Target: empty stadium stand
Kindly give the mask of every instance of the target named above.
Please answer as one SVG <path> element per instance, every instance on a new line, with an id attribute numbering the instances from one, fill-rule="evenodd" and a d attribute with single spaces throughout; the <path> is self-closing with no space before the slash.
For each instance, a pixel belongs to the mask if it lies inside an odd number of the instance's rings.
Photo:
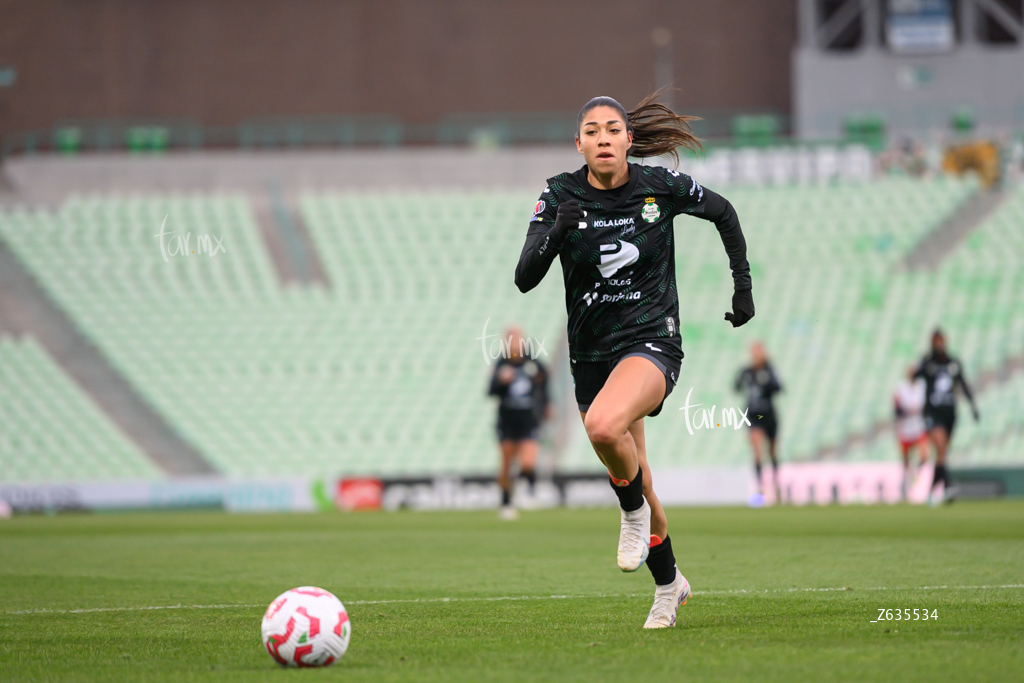
<path id="1" fill-rule="evenodd" d="M 32 337 L 19 338 L 0 336 L 0 439 L 0 481 L 60 480 L 150 478 L 161 476 L 160 472 L 142 452 L 126 439 L 111 421 L 66 375 Z"/>
<path id="2" fill-rule="evenodd" d="M 360 191 L 308 191 L 297 198 L 298 212 L 320 259 L 327 285 L 280 284 L 249 202 L 243 193 L 88 195 L 72 197 L 55 208 L 0 210 L 0 235 L 65 311 L 147 401 L 219 471 L 231 475 L 488 473 L 494 469 L 493 406 L 483 397 L 496 337 L 508 323 L 519 323 L 553 355 L 564 335 L 564 300 L 557 265 L 537 290 L 523 296 L 511 279 L 537 191 L 489 190 Z M 787 390 L 780 400 L 783 458 L 805 460 L 891 418 L 890 391 L 906 365 L 923 354 L 931 326 L 942 323 L 970 376 L 999 367 L 1023 350 L 1024 310 L 1015 294 L 1023 283 L 1019 257 L 1021 193 L 1005 204 L 936 271 L 905 272 L 899 266 L 906 255 L 977 189 L 970 180 L 889 178 L 871 182 L 723 190 L 736 207 L 745 228 L 755 286 L 757 317 L 738 331 L 721 320 L 732 295 L 726 257 L 713 224 L 686 216 L 676 220 L 678 277 L 684 352 L 682 376 L 661 417 L 647 421 L 649 453 L 654 466 L 741 464 L 750 459 L 745 433 L 721 429 L 690 434 L 680 408 L 692 386 L 691 402 L 720 408 L 743 404 L 730 386 L 753 338 L 764 339 Z M 560 469 L 597 470 L 600 465 L 584 438 L 576 438 L 560 455 Z M 891 458 L 890 443 L 878 438 L 842 457 Z M 211 256 L 198 239 L 207 235 L 224 249 Z M 1012 382 L 999 386 L 1000 396 L 1017 396 Z M 971 444 L 971 461 L 989 456 Z M 961 436 L 967 445 L 979 440 L 965 428 Z"/>

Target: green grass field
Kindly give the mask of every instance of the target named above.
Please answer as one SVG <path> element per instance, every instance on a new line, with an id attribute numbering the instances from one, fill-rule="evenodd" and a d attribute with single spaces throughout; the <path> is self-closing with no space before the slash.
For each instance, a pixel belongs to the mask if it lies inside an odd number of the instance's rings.
<path id="1" fill-rule="evenodd" d="M 626 576 L 615 565 L 617 510 L 527 512 L 517 523 L 500 523 L 492 512 L 246 516 L 205 513 L 20 517 L 0 523 L 0 681 L 72 680 L 275 681 L 285 680 L 407 681 L 548 680 L 556 681 L 747 680 L 1024 680 L 1024 502 L 957 503 L 939 510 L 903 506 L 670 510 L 671 533 L 681 568 L 695 591 L 674 629 L 642 631 L 654 588 L 648 569 Z M 265 605 L 285 589 L 308 583 L 336 592 L 349 609 L 354 630 L 348 655 L 329 670 L 280 670 L 260 646 L 260 621 Z M 873 622 L 882 608 L 937 611 L 937 620 Z"/>

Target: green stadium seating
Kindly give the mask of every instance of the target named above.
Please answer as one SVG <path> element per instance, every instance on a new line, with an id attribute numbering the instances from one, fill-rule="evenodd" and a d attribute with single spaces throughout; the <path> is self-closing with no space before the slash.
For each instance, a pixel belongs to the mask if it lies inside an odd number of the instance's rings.
<path id="1" fill-rule="evenodd" d="M 161 476 L 158 470 L 136 446 L 127 440 L 105 414 L 66 375 L 32 337 L 18 339 L 0 335 L 0 482 L 139 478 L 143 479 Z"/>
<path id="2" fill-rule="evenodd" d="M 490 473 L 495 467 L 494 405 L 483 395 L 490 371 L 481 346 L 514 321 L 553 354 L 565 332 L 563 288 L 557 264 L 538 289 L 524 296 L 514 287 L 513 278 L 535 193 L 498 192 L 308 193 L 300 199 L 300 209 L 331 286 L 280 286 L 248 203 L 240 196 L 75 197 L 56 210 L 0 211 L 0 234 L 84 331 L 148 400 L 221 471 L 238 476 L 287 475 Z M 742 464 L 749 460 L 747 440 L 729 429 L 689 435 L 679 409 L 692 386 L 694 403 L 736 406 L 744 400 L 730 388 L 752 339 L 764 339 L 787 390 L 780 399 L 782 456 L 801 460 L 891 417 L 890 392 L 907 365 L 923 354 L 932 325 L 943 323 L 971 378 L 1021 353 L 1024 313 L 1017 292 L 1023 283 L 1018 230 L 1024 202 L 1017 195 L 936 272 L 900 272 L 901 258 L 977 187 L 973 181 L 892 178 L 864 184 L 725 190 L 744 223 L 754 280 L 757 317 L 738 331 L 721 320 L 732 296 L 728 264 L 714 225 L 686 216 L 675 221 L 684 359 L 679 383 L 662 416 L 646 421 L 651 463 L 656 466 Z M 164 257 L 155 236 L 165 216 L 167 230 L 219 236 L 228 253 Z M 561 456 L 562 470 L 596 470 L 601 466 L 584 438 L 575 438 Z M 891 444 L 878 441 L 856 457 L 891 457 Z"/>

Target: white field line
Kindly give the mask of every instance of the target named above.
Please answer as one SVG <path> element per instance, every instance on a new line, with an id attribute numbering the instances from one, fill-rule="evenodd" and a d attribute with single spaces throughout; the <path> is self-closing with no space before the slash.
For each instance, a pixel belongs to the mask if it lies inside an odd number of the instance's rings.
<path id="1" fill-rule="evenodd" d="M 948 585 L 905 587 L 839 587 L 771 589 L 746 589 L 693 591 L 693 595 L 766 595 L 782 593 L 819 592 L 892 591 L 979 590 L 997 590 L 1024 589 L 1024 584 L 1006 584 L 1002 585 Z M 347 601 L 346 605 L 369 605 L 470 602 L 564 600 L 630 597 L 649 597 L 649 593 L 527 596 L 455 597 Z M 32 609 L 0 612 L 1 615 L 72 614 L 172 610 L 210 610 L 261 607 L 265 605 L 252 603 L 232 604 L 182 605 L 107 607 L 68 609 Z"/>

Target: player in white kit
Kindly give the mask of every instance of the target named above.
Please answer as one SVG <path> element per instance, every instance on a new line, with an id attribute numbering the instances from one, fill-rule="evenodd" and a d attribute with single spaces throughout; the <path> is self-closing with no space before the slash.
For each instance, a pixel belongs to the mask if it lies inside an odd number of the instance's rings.
<path id="1" fill-rule="evenodd" d="M 901 499 L 907 501 L 911 478 L 910 451 L 916 446 L 919 453 L 919 466 L 927 462 L 928 446 L 925 421 L 923 415 L 926 398 L 926 386 L 923 380 L 914 378 L 916 367 L 910 366 L 907 371 L 906 379 L 897 387 L 894 396 L 896 434 L 900 444 L 903 464 L 903 478 L 901 488 Z"/>

